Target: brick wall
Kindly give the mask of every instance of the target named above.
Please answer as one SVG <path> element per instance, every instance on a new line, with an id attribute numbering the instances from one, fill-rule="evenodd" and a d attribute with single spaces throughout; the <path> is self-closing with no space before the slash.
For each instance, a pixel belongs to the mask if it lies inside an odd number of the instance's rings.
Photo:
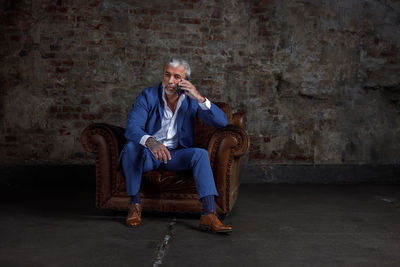
<path id="1" fill-rule="evenodd" d="M 1 2 L 0 51 L 0 159 L 3 164 L 47 163 L 52 164 L 85 164 L 93 162 L 92 156 L 83 151 L 79 137 L 84 127 L 94 122 L 104 122 L 124 126 L 129 109 L 138 93 L 144 88 L 160 82 L 165 61 L 172 56 L 183 56 L 193 65 L 192 81 L 204 95 L 213 100 L 229 102 L 235 111 L 242 111 L 247 113 L 247 129 L 251 139 L 251 147 L 243 163 L 247 166 L 262 168 L 271 164 L 397 164 L 400 160 L 400 53 L 400 7 L 398 1 L 349 0 L 345 1 L 255 1 L 215 0 L 133 1 L 115 0 L 105 1 L 79 0 L 3 1 Z"/>

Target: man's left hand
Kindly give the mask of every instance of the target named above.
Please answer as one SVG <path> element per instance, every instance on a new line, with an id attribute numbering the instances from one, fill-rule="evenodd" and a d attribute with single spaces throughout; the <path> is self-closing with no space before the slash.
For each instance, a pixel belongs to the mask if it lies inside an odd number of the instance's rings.
<path id="1" fill-rule="evenodd" d="M 186 80 L 181 80 L 178 85 L 184 90 L 184 94 L 195 100 L 196 100 L 200 103 L 202 103 L 206 101 L 205 97 L 204 97 L 198 92 L 196 88 L 190 81 Z"/>

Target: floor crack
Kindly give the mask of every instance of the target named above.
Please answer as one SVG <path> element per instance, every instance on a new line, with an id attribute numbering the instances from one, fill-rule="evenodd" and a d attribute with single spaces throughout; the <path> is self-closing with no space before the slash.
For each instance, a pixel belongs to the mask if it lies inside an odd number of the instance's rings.
<path id="1" fill-rule="evenodd" d="M 168 246 L 169 243 L 172 236 L 172 234 L 173 226 L 174 226 L 176 222 L 176 218 L 172 218 L 168 223 L 168 227 L 167 232 L 164 237 L 163 240 L 158 247 L 156 253 L 156 258 L 153 264 L 153 267 L 157 267 L 161 265 L 164 257 L 166 253 Z"/>

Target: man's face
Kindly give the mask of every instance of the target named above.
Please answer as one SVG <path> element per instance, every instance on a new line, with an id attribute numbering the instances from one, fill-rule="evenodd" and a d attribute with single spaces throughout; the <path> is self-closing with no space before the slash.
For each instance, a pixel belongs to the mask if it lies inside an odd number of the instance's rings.
<path id="1" fill-rule="evenodd" d="M 169 95 L 177 93 L 177 87 L 179 82 L 186 77 L 186 73 L 185 68 L 181 65 L 176 66 L 178 67 L 174 67 L 172 66 L 167 64 L 164 70 L 163 80 L 163 84 L 166 94 L 170 94 Z"/>

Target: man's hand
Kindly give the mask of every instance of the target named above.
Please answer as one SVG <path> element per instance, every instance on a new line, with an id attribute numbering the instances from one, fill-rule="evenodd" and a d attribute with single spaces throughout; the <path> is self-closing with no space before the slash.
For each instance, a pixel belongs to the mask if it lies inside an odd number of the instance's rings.
<path id="1" fill-rule="evenodd" d="M 162 161 L 166 164 L 167 162 L 167 160 L 171 160 L 172 159 L 170 153 L 166 147 L 161 143 L 152 137 L 149 137 L 146 141 L 145 145 L 152 153 L 156 159 Z"/>
<path id="2" fill-rule="evenodd" d="M 190 81 L 184 79 L 180 81 L 178 85 L 182 88 L 181 89 L 185 90 L 184 93 L 186 95 L 193 99 L 197 100 L 200 103 L 202 103 L 206 101 L 205 97 L 204 97 L 198 92 L 196 88 Z"/>

